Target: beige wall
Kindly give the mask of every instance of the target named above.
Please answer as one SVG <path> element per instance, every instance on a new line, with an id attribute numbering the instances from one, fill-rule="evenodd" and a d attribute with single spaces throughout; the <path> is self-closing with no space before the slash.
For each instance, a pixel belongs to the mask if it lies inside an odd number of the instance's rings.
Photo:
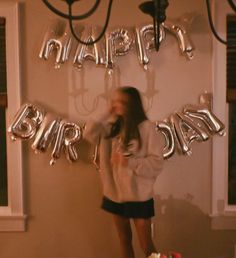
<path id="1" fill-rule="evenodd" d="M 70 166 L 63 156 L 53 167 L 49 166 L 50 153 L 39 155 L 34 154 L 29 143 L 24 143 L 24 160 L 25 168 L 24 172 L 26 212 L 29 216 L 27 232 L 21 233 L 0 233 L 0 258 L 63 258 L 94 257 L 99 258 L 120 257 L 118 240 L 111 218 L 99 208 L 102 193 L 99 176 L 92 165 L 85 161 L 86 151 L 85 146 L 81 147 L 81 161 Z M 233 253 L 236 236 L 235 231 L 215 231 L 211 230 L 209 214 L 211 205 L 211 141 L 199 144 L 193 144 L 193 153 L 189 158 L 177 155 L 165 162 L 165 168 L 155 185 L 157 214 L 154 220 L 155 230 L 155 241 L 158 247 L 164 251 L 173 249 L 182 252 L 184 258 L 233 258 Z M 199 94 L 206 90 L 211 92 L 212 86 L 211 59 L 212 60 L 211 37 L 208 27 L 204 0 L 176 0 L 171 2 L 167 12 L 170 17 L 177 18 L 188 12 L 196 13 L 196 18 L 191 28 L 190 34 L 195 46 L 194 59 L 190 61 L 180 54 L 177 41 L 172 35 L 168 34 L 159 53 L 150 53 L 151 64 L 149 73 L 145 72 L 139 65 L 135 48 L 128 56 L 117 59 L 120 72 L 118 79 L 121 85 L 134 85 L 144 93 L 153 85 L 158 93 L 154 96 L 153 103 L 148 112 L 149 116 L 152 120 L 161 120 L 167 117 L 175 110 L 180 110 L 185 104 L 198 102 Z M 84 97 L 87 104 L 91 107 L 94 99 L 97 95 L 102 93 L 107 82 L 104 68 L 96 68 L 93 63 L 87 63 L 81 73 L 72 67 L 72 59 L 58 70 L 54 70 L 52 58 L 47 62 L 38 58 L 44 31 L 49 21 L 56 17 L 48 11 L 41 1 L 31 0 L 22 0 L 21 21 L 22 49 L 22 84 L 23 100 L 38 104 L 53 112 L 80 122 L 85 121 L 103 111 L 107 103 L 101 98 L 96 111 L 87 112 L 80 106 L 81 100 L 76 104 L 74 97 L 78 88 L 83 87 L 89 90 Z M 140 13 L 137 7 L 141 0 L 115 1 L 110 22 L 110 27 L 133 27 L 149 21 L 149 17 Z M 101 12 L 91 19 L 83 23 L 100 24 L 104 20 L 106 1 L 102 1 L 103 5 Z M 137 257 L 143 257 L 137 244 L 136 236 L 135 241 Z M 94 1 L 86 1 L 88 6 Z"/>

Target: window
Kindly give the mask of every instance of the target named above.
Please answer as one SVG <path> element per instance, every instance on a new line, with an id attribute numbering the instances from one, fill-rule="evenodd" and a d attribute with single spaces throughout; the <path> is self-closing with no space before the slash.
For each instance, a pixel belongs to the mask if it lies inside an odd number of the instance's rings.
<path id="1" fill-rule="evenodd" d="M 236 75 L 235 77 L 236 71 L 236 15 L 227 15 L 227 43 L 228 41 L 227 48 L 227 101 L 230 102 L 236 101 Z"/>
<path id="2" fill-rule="evenodd" d="M 228 204 L 231 205 L 236 205 L 236 101 L 234 102 L 229 103 L 229 132 L 228 136 L 229 142 L 229 148 L 228 167 Z"/>
<path id="3" fill-rule="evenodd" d="M 228 135 L 229 147 L 228 152 L 229 150 L 228 161 L 228 205 L 236 205 L 236 75 L 235 77 L 236 71 L 236 15 L 227 15 L 227 43 L 228 41 L 227 48 L 227 100 L 229 103 L 229 131 Z"/>
<path id="4" fill-rule="evenodd" d="M 227 75 L 229 75 L 226 68 L 227 66 L 227 49 L 224 45 L 213 39 L 213 110 L 224 123 L 226 127 L 227 137 L 214 137 L 212 150 L 213 154 L 212 159 L 212 209 L 211 215 L 212 219 L 212 228 L 217 229 L 236 229 L 236 203 L 232 202 L 232 195 L 229 197 L 229 189 L 232 189 L 231 184 L 234 184 L 234 179 L 230 176 L 230 182 L 229 179 L 229 171 L 232 164 L 229 161 L 231 149 L 230 144 L 233 144 L 231 137 L 232 128 L 235 127 L 235 111 L 235 101 L 230 104 L 227 101 L 229 95 L 229 91 L 227 91 Z M 231 16 L 231 14 L 235 15 L 228 5 L 227 1 L 215 1 L 213 3 L 216 28 L 221 37 L 226 39 L 227 35 L 226 28 L 227 17 Z M 234 117 L 233 119 L 232 113 Z"/>
<path id="5" fill-rule="evenodd" d="M 7 104 L 7 100 L 6 79 L 6 58 L 5 37 L 5 18 L 0 18 L 0 206 L 7 206 L 8 202 L 7 189 L 7 164 L 6 159 L 7 161 L 6 148 L 6 121 L 5 116 Z"/>
<path id="6" fill-rule="evenodd" d="M 20 142 L 12 143 L 9 138 L 5 133 L 6 127 L 10 124 L 11 120 L 20 106 L 20 83 L 19 60 L 19 38 L 18 34 L 19 30 L 18 13 L 18 4 L 11 1 L 4 1 L 0 0 L 0 9 L 1 25 L 1 30 L 3 30 L 2 34 L 5 34 L 5 39 L 1 44 L 1 48 L 5 50 L 3 54 L 5 57 L 5 72 L 1 65 L 1 70 L 0 74 L 1 78 L 0 95 L 0 128 L 1 150 L 0 154 L 1 158 L 1 170 L 0 176 L 1 184 L 1 201 L 2 203 L 0 207 L 0 231 L 25 231 L 25 222 L 26 216 L 24 215 L 23 196 L 22 164 L 22 151 Z M 2 156 L 2 152 L 6 153 L 6 157 Z M 5 79 L 1 77 L 5 75 Z"/>

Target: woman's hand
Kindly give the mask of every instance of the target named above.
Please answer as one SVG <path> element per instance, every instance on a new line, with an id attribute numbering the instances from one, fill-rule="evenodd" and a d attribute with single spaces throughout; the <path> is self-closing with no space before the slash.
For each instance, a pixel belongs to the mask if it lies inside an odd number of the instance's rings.
<path id="1" fill-rule="evenodd" d="M 124 157 L 122 153 L 118 152 L 114 152 L 113 154 L 112 152 L 111 160 L 112 164 L 121 164 L 121 166 L 126 167 L 128 166 L 128 158 Z"/>

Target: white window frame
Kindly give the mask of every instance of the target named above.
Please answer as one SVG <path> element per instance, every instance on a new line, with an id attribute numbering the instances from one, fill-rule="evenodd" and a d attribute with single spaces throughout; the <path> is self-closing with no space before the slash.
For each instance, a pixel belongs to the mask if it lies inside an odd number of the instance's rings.
<path id="1" fill-rule="evenodd" d="M 213 69 L 213 108 L 214 112 L 224 123 L 226 127 L 226 137 L 213 137 L 212 155 L 212 212 L 211 210 L 212 226 L 213 229 L 236 229 L 236 205 L 229 205 L 228 202 L 228 105 L 226 101 L 226 46 L 214 39 L 213 40 L 213 61 L 212 65 Z M 214 13 L 214 21 L 216 29 L 222 38 L 226 39 L 226 29 L 227 15 L 233 13 L 228 4 L 227 1 L 213 1 L 212 9 Z"/>
<path id="2" fill-rule="evenodd" d="M 21 104 L 20 84 L 19 45 L 19 8 L 18 3 L 7 0 L 4 1 L 0 0 L 0 16 L 6 18 L 6 59 L 7 81 L 7 88 L 8 106 L 6 110 L 6 126 L 8 127 Z M 22 161 L 22 147 L 20 141 L 12 142 L 7 134 L 7 169 L 8 191 L 8 206 L 0 206 L 0 231 L 25 231 L 26 217 L 24 213 L 23 196 L 23 184 Z"/>

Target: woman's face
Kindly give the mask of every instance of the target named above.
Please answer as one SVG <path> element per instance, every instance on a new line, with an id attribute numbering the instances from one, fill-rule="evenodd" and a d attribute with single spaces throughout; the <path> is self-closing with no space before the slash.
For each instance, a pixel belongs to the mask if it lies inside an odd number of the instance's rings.
<path id="1" fill-rule="evenodd" d="M 111 106 L 112 104 L 113 111 L 116 115 L 121 116 L 125 116 L 127 112 L 128 100 L 128 96 L 125 94 L 119 91 L 117 91 L 114 93 L 114 97 L 112 99 Z"/>

